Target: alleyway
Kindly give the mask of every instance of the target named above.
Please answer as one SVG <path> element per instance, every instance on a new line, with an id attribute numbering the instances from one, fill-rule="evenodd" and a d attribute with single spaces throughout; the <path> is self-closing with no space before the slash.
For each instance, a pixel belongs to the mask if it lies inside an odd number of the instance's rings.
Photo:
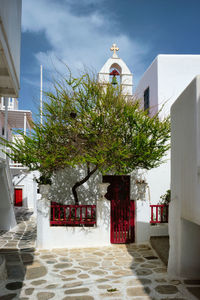
<path id="1" fill-rule="evenodd" d="M 18 212 L 18 224 L 15 229 L 9 232 L 0 232 L 0 254 L 4 255 L 6 259 L 8 279 L 0 281 L 0 300 L 19 299 L 23 300 L 30 299 L 46 300 L 50 299 L 75 300 L 89 300 L 112 299 L 119 300 L 132 299 L 136 300 L 159 299 L 174 299 L 178 300 L 185 299 L 200 299 L 200 281 L 187 281 L 169 280 L 166 272 L 166 268 L 148 244 L 138 245 L 115 245 L 110 247 L 68 250 L 68 249 L 41 250 L 39 251 L 35 249 L 36 228 L 34 218 L 30 212 L 24 210 L 22 217 Z M 194 294 L 199 295 L 199 297 L 193 297 L 189 290 Z"/>

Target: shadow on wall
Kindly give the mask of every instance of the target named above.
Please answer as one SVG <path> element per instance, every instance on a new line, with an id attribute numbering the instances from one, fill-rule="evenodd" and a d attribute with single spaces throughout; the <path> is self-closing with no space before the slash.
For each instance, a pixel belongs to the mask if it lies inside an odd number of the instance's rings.
<path id="1" fill-rule="evenodd" d="M 133 200 L 139 200 L 144 201 L 149 199 L 147 199 L 146 188 L 146 181 L 145 177 L 146 171 L 142 170 L 135 170 L 129 175 L 131 176 L 130 181 L 130 199 Z"/>
<path id="2" fill-rule="evenodd" d="M 72 188 L 76 182 L 82 180 L 86 176 L 87 172 L 86 167 L 80 168 L 76 168 L 70 167 L 59 171 L 54 175 L 52 179 L 52 183 L 49 194 L 49 200 L 54 201 L 58 203 L 69 204 L 74 204 L 74 198 L 72 192 Z M 99 189 L 99 185 L 102 181 L 102 176 L 97 170 L 89 179 L 88 181 L 81 186 L 77 188 L 77 191 L 79 200 L 79 204 L 95 204 L 97 199 L 98 200 L 100 196 Z"/>
<path id="3" fill-rule="evenodd" d="M 72 188 L 76 182 L 82 180 L 86 176 L 87 168 L 83 166 L 82 168 L 77 168 L 71 167 L 58 171 L 54 174 L 52 179 L 52 183 L 49 194 L 49 200 L 64 204 L 74 204 L 74 198 L 72 192 Z M 77 188 L 77 191 L 79 200 L 79 204 L 95 204 L 100 197 L 99 184 L 102 183 L 102 176 L 100 172 L 96 171 L 89 179 L 86 183 Z M 139 178 L 139 181 L 143 180 L 144 172 L 137 170 L 131 173 L 131 199 L 134 200 L 138 199 L 143 200 L 145 194 L 141 189 L 141 185 L 136 184 L 136 182 Z"/>

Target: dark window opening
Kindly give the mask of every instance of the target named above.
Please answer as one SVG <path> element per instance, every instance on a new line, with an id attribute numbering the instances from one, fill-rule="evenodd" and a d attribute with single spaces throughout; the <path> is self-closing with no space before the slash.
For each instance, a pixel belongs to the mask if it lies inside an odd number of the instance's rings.
<path id="1" fill-rule="evenodd" d="M 147 111 L 148 115 L 149 113 L 149 86 L 144 92 L 144 111 Z"/>
<path id="2" fill-rule="evenodd" d="M 4 127 L 2 127 L 2 136 L 4 136 L 5 132 Z"/>

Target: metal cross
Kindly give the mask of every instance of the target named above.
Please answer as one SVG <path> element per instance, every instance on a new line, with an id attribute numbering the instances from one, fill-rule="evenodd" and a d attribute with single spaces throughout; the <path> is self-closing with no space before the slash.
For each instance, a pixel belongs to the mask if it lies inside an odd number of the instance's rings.
<path id="1" fill-rule="evenodd" d="M 119 49 L 116 44 L 113 44 L 111 48 L 110 49 L 112 52 L 113 50 L 113 56 L 116 56 L 116 54 L 117 56 L 116 51 L 120 50 Z"/>

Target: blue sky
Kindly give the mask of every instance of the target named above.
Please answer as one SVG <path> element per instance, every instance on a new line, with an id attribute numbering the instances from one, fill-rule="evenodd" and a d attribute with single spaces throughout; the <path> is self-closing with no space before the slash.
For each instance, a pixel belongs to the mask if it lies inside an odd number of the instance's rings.
<path id="1" fill-rule="evenodd" d="M 23 0 L 22 13 L 21 69 L 21 88 L 19 102 L 19 109 L 30 109 L 35 113 L 39 104 L 40 80 L 40 63 L 44 68 L 44 89 L 48 89 L 51 84 L 52 78 L 56 78 L 58 72 L 65 73 L 64 62 L 76 73 L 82 70 L 86 67 L 94 72 L 98 72 L 106 61 L 111 56 L 110 47 L 115 42 L 120 49 L 118 54 L 127 64 L 134 76 L 134 86 L 136 85 L 140 77 L 153 60 L 159 54 L 200 54 L 200 41 L 199 36 L 200 20 L 199 16 L 200 6 L 200 0 L 100 0 Z"/>

